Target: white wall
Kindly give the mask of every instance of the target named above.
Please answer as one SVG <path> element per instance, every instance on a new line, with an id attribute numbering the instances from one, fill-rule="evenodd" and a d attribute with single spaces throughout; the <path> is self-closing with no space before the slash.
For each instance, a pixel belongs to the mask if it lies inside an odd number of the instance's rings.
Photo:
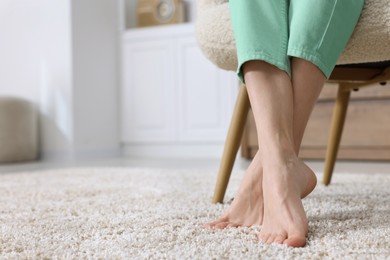
<path id="1" fill-rule="evenodd" d="M 117 103 L 116 98 L 118 86 L 117 80 L 117 50 L 118 12 L 117 1 L 109 0 L 0 0 L 0 95 L 8 95 L 24 97 L 36 103 L 41 113 L 41 134 L 42 158 L 70 160 L 86 157 L 119 153 L 119 146 L 117 126 Z"/>
<path id="2" fill-rule="evenodd" d="M 118 113 L 118 74 L 119 70 L 118 66 L 119 22 L 119 17 L 117 1 L 109 0 L 73 0 L 72 4 L 73 74 L 74 104 L 74 127 L 76 156 L 81 157 L 109 156 L 119 152 Z"/>
<path id="3" fill-rule="evenodd" d="M 69 1 L 65 0 L 54 1 L 50 0 L 1 0 L 0 5 L 0 33 L 1 37 L 0 46 L 0 95 L 9 95 L 23 97 L 36 103 L 42 114 L 40 127 L 42 134 L 41 143 L 44 157 L 47 152 L 68 151 L 73 138 L 72 133 L 72 116 L 71 59 L 70 8 Z"/>

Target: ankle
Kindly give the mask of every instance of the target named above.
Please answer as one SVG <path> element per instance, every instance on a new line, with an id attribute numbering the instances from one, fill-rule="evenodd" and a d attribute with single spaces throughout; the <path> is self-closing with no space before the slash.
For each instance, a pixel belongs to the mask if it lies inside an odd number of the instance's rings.
<path id="1" fill-rule="evenodd" d="M 289 166 L 296 164 L 298 157 L 293 148 L 283 148 L 277 147 L 279 148 L 271 147 L 266 147 L 262 149 L 261 155 L 263 167 L 266 165 L 273 164 Z"/>
<path id="2" fill-rule="evenodd" d="M 288 158 L 289 157 L 294 157 L 296 154 L 295 144 L 291 136 L 286 133 L 281 132 L 279 133 L 274 133 L 266 135 L 264 133 L 263 138 L 259 139 L 259 150 L 261 153 L 263 159 L 265 155 L 266 156 L 269 155 Z"/>

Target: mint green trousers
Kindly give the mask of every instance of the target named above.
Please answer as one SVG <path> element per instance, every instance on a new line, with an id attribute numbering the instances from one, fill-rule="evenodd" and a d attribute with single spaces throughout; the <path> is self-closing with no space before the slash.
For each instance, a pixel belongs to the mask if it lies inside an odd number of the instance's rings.
<path id="1" fill-rule="evenodd" d="M 364 0 L 230 0 L 229 2 L 232 25 L 236 42 L 238 61 L 237 73 L 241 81 L 244 82 L 242 66 L 245 62 L 252 60 L 261 60 L 271 64 L 287 72 L 291 77 L 291 70 L 290 61 L 292 56 L 309 61 L 318 67 L 328 79 L 335 66 L 339 57 L 349 40 L 358 21 L 364 4 Z"/>

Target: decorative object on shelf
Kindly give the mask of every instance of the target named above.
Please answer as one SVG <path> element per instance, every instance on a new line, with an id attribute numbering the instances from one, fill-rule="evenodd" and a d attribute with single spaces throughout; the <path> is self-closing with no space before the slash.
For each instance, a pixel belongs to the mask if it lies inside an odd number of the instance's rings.
<path id="1" fill-rule="evenodd" d="M 138 0 L 137 13 L 137 23 L 138 27 L 154 26 L 161 25 L 181 23 L 184 22 L 184 4 L 182 0 Z"/>

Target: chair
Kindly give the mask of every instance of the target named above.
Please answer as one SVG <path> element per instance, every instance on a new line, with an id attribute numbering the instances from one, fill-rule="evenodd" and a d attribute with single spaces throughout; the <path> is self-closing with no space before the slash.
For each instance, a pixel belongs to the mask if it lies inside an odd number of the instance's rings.
<path id="1" fill-rule="evenodd" d="M 366 0 L 361 17 L 349 42 L 338 61 L 337 65 L 328 81 L 339 84 L 338 93 L 333 113 L 325 162 L 323 181 L 325 185 L 330 184 L 344 124 L 351 91 L 374 84 L 385 84 L 390 78 L 390 19 L 390 0 Z M 205 55 L 215 64 L 222 69 L 235 71 L 237 64 L 237 60 L 234 39 L 230 23 L 228 0 L 198 0 L 197 38 L 200 47 Z M 239 148 L 248 112 L 250 108 L 249 99 L 244 84 L 240 88 L 224 148 L 213 198 L 213 204 L 222 202 L 229 181 L 235 158 Z"/>

